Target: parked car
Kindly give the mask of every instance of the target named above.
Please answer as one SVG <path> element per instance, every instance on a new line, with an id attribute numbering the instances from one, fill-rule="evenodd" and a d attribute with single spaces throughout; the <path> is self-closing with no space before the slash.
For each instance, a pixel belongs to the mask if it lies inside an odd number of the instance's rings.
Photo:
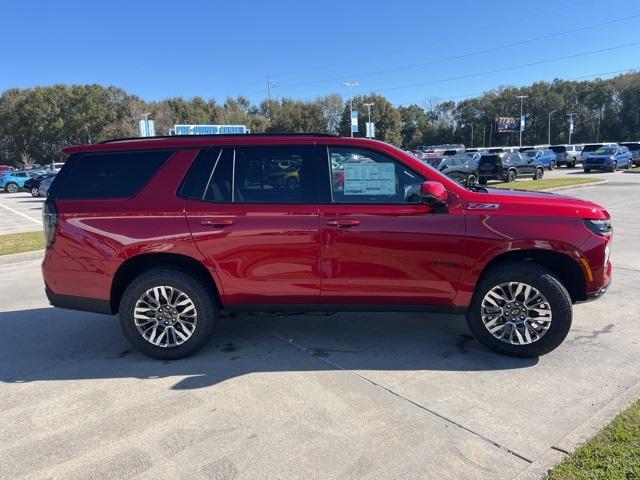
<path id="1" fill-rule="evenodd" d="M 498 180 L 504 182 L 513 182 L 520 176 L 530 176 L 535 180 L 542 179 L 544 175 L 544 167 L 535 158 L 531 158 L 522 153 L 516 152 L 512 153 L 482 155 L 478 164 L 478 183 L 485 184 L 490 180 Z"/>
<path id="2" fill-rule="evenodd" d="M 590 202 L 547 193 L 464 187 L 394 146 L 373 140 L 317 135 L 253 135 L 249 134 L 135 139 L 65 148 L 69 158 L 51 185 L 43 210 L 46 250 L 42 267 L 46 293 L 53 306 L 119 315 L 122 331 L 131 344 L 150 357 L 176 359 L 191 355 L 206 344 L 222 312 L 326 312 L 352 310 L 465 312 L 470 329 L 481 343 L 498 352 L 521 357 L 540 356 L 558 347 L 571 329 L 572 304 L 602 296 L 610 282 L 612 267 L 609 260 L 612 229 L 608 211 Z M 283 158 L 298 161 L 300 181 L 295 189 L 278 189 L 268 177 L 249 178 L 249 171 L 256 163 L 266 170 Z M 344 183 L 334 185 L 331 158 L 337 152 L 344 160 Z"/>
<path id="3" fill-rule="evenodd" d="M 41 197 L 47 197 L 49 189 L 52 184 L 55 177 L 56 176 L 42 180 L 40 183 L 38 187 L 38 196 Z"/>
<path id="4" fill-rule="evenodd" d="M 438 167 L 438 170 L 445 175 L 461 184 L 468 186 L 474 186 L 478 181 L 478 162 L 481 156 L 479 153 L 475 153 L 470 153 L 460 154 L 453 156 L 445 157 Z"/>
<path id="5" fill-rule="evenodd" d="M 632 165 L 640 166 L 640 142 L 624 142 L 619 144 L 619 145 L 627 147 L 632 154 Z"/>
<path id="6" fill-rule="evenodd" d="M 545 168 L 549 170 L 553 170 L 556 166 L 556 157 L 555 153 L 551 150 L 547 148 L 532 148 L 523 152 L 526 156 L 537 161 Z"/>
<path id="7" fill-rule="evenodd" d="M 32 197 L 39 197 L 39 187 L 42 181 L 53 177 L 57 174 L 53 173 L 44 173 L 46 174 L 39 175 L 35 177 L 30 178 L 25 181 L 23 188 L 31 193 Z"/>
<path id="8" fill-rule="evenodd" d="M 552 145 L 550 148 L 554 153 L 556 157 L 556 165 L 559 166 L 565 165 L 569 168 L 573 168 L 581 159 L 582 145 Z"/>
<path id="9" fill-rule="evenodd" d="M 19 170 L 17 171 L 13 171 L 3 172 L 0 176 L 0 188 L 3 188 L 6 193 L 16 193 L 24 188 L 24 184 L 28 179 L 39 175 L 41 172 L 34 170 Z"/>
<path id="10" fill-rule="evenodd" d="M 2 164 L 1 166 L 0 164 L 0 174 L 6 172 L 15 170 L 13 169 L 15 168 L 9 165 Z"/>
<path id="11" fill-rule="evenodd" d="M 582 160 L 584 172 L 588 173 L 592 170 L 602 170 L 614 172 L 619 168 L 631 168 L 632 164 L 632 154 L 627 147 L 615 145 L 616 146 L 604 146 L 592 152 L 587 153 Z"/>

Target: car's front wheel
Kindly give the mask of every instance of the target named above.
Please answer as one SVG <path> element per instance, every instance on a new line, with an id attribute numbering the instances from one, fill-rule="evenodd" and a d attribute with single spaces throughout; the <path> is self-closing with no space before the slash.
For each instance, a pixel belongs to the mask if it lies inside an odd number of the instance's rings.
<path id="1" fill-rule="evenodd" d="M 517 176 L 516 171 L 514 170 L 510 170 L 507 175 L 506 182 L 509 183 L 513 182 L 516 180 Z"/>
<path id="2" fill-rule="evenodd" d="M 618 162 L 614 161 L 611 166 L 610 169 L 611 172 L 615 172 L 617 169 L 617 163 Z"/>
<path id="3" fill-rule="evenodd" d="M 539 167 L 535 169 L 537 170 L 536 171 L 533 177 L 533 180 L 538 180 L 542 179 L 544 175 L 544 171 L 543 168 Z"/>
<path id="4" fill-rule="evenodd" d="M 165 268 L 159 268 L 145 272 L 132 281 L 123 294 L 119 309 L 120 321 L 123 333 L 129 342 L 137 349 L 148 356 L 160 359 L 176 359 L 188 357 L 204 346 L 211 334 L 219 316 L 218 308 L 213 294 L 199 279 L 181 270 Z"/>
<path id="5" fill-rule="evenodd" d="M 571 299 L 565 287 L 551 272 L 544 268 L 528 262 L 509 262 L 493 268 L 483 276 L 477 287 L 467 314 L 467 322 L 474 335 L 483 344 L 496 352 L 519 357 L 536 357 L 550 352 L 561 344 L 570 330 L 572 319 Z"/>
<path id="6" fill-rule="evenodd" d="M 555 161 L 551 161 L 549 165 L 549 170 L 551 170 L 555 169 L 556 165 L 556 162 Z"/>
<path id="7" fill-rule="evenodd" d="M 475 174 L 469 174 L 468 178 L 467 176 L 466 185 L 469 187 L 471 187 L 477 184 L 478 182 L 478 180 Z"/>

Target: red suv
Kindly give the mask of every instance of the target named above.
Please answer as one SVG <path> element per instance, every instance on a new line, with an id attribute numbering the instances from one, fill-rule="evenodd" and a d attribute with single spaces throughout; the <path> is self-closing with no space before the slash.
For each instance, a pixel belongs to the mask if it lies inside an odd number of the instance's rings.
<path id="1" fill-rule="evenodd" d="M 69 147 L 65 152 L 71 155 L 51 186 L 43 212 L 47 245 L 43 268 L 47 294 L 52 306 L 119 315 L 123 333 L 137 349 L 155 358 L 172 359 L 188 356 L 206 344 L 221 313 L 257 312 L 418 311 L 466 313 L 468 325 L 479 341 L 498 352 L 518 356 L 539 356 L 556 348 L 568 333 L 572 319 L 572 304 L 601 296 L 609 285 L 612 269 L 609 259 L 612 231 L 608 212 L 596 204 L 559 195 L 460 186 L 411 155 L 383 142 L 321 135 L 282 134 L 197 136 L 115 140 L 99 144 Z"/>

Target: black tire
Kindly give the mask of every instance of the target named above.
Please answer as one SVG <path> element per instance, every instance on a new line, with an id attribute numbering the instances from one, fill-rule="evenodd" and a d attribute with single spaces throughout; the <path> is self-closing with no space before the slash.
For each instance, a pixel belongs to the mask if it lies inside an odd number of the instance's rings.
<path id="1" fill-rule="evenodd" d="M 30 192 L 33 198 L 34 197 L 39 197 L 39 191 L 38 187 L 31 187 Z"/>
<path id="2" fill-rule="evenodd" d="M 487 178 L 481 178 L 483 177 L 479 178 L 478 183 L 481 185 L 486 185 L 488 181 Z"/>
<path id="3" fill-rule="evenodd" d="M 610 167 L 610 172 L 615 172 L 617 169 L 617 163 L 615 160 L 612 164 L 611 169 Z"/>
<path id="4" fill-rule="evenodd" d="M 533 176 L 533 180 L 539 180 L 543 178 L 544 174 L 544 169 L 540 167 L 538 167 L 537 169 L 536 167 L 536 172 Z"/>
<path id="5" fill-rule="evenodd" d="M 144 354 L 157 359 L 170 360 L 185 358 L 193 354 L 205 345 L 212 333 L 219 317 L 219 312 L 214 292 L 193 275 L 176 269 L 168 268 L 158 268 L 143 273 L 137 277 L 127 286 L 120 301 L 119 314 L 122 331 L 131 345 Z M 197 315 L 196 327 L 190 337 L 180 345 L 169 347 L 156 346 L 142 336 L 135 324 L 133 313 L 137 302 L 147 290 L 160 286 L 168 286 L 179 289 L 187 295 L 193 302 Z"/>
<path id="6" fill-rule="evenodd" d="M 538 265 L 528 262 L 521 261 L 500 264 L 484 274 L 478 284 L 466 316 L 468 325 L 477 340 L 487 347 L 499 353 L 517 357 L 536 357 L 549 353 L 559 346 L 565 339 L 570 329 L 572 321 L 572 305 L 570 296 L 563 284 L 548 270 Z M 507 282 L 520 282 L 525 283 L 533 287 L 543 294 L 549 305 L 552 317 L 548 330 L 538 340 L 528 344 L 520 345 L 510 344 L 493 336 L 484 324 L 481 317 L 481 307 L 484 296 L 494 287 Z"/>
<path id="7" fill-rule="evenodd" d="M 568 166 L 566 167 L 571 168 L 575 168 L 576 164 L 576 160 L 575 159 L 566 165 Z"/>
<path id="8" fill-rule="evenodd" d="M 555 161 L 551 161 L 549 165 L 549 170 L 554 170 L 556 166 L 556 162 Z"/>
<path id="9" fill-rule="evenodd" d="M 507 175 L 506 180 L 507 183 L 511 183 L 515 181 L 517 177 L 517 174 L 515 170 L 509 170 Z"/>
<path id="10" fill-rule="evenodd" d="M 591 169 L 589 168 L 584 168 L 584 172 L 586 173 L 590 173 Z"/>
<path id="11" fill-rule="evenodd" d="M 469 174 L 466 181 L 466 185 L 469 187 L 476 185 L 478 183 L 478 179 L 475 174 Z"/>
<path id="12" fill-rule="evenodd" d="M 5 185 L 5 191 L 9 193 L 15 193 L 19 192 L 19 188 L 17 184 L 13 182 L 11 182 Z"/>

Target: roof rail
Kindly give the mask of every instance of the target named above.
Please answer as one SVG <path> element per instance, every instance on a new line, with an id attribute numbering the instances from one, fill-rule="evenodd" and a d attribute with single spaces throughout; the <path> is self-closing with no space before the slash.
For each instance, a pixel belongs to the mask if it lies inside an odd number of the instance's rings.
<path id="1" fill-rule="evenodd" d="M 317 133 L 309 132 L 305 133 L 285 132 L 272 132 L 268 133 L 256 133 L 234 134 L 203 134 L 189 135 L 191 134 L 183 135 L 167 135 L 147 137 L 125 137 L 110 139 L 98 143 L 103 144 L 122 141 L 135 140 L 147 140 L 169 138 L 185 138 L 204 137 L 208 138 L 229 137 L 263 136 L 272 137 L 301 136 L 324 137 L 339 137 L 339 135 L 324 133 Z"/>

